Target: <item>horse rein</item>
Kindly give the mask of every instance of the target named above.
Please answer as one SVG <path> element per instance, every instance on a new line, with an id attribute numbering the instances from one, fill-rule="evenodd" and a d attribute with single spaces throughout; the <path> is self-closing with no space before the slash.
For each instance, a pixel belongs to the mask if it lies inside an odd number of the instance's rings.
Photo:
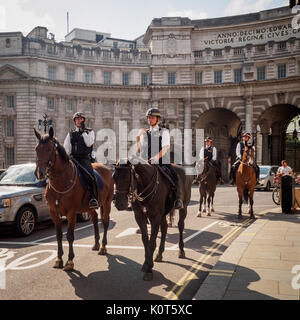
<path id="1" fill-rule="evenodd" d="M 155 173 L 151 181 L 154 181 L 154 186 L 152 182 L 140 193 L 138 193 L 137 188 L 138 184 L 137 180 L 139 176 L 135 170 L 133 165 L 131 165 L 129 169 L 130 171 L 130 183 L 129 190 L 120 190 L 116 189 L 115 192 L 116 193 L 122 194 L 126 193 L 129 201 L 132 203 L 136 201 L 136 199 L 139 203 L 144 201 L 157 192 L 157 188 L 159 183 L 158 176 L 158 171 L 154 166 L 155 170 Z M 144 195 L 147 190 L 148 192 L 148 188 L 153 190 L 148 194 Z M 136 184 L 136 186 L 134 186 L 134 181 Z"/>

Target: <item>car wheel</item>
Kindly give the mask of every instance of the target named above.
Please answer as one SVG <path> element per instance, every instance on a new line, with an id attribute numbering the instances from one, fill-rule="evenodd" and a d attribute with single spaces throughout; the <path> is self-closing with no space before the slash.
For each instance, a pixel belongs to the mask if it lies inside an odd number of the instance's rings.
<path id="1" fill-rule="evenodd" d="M 80 222 L 86 222 L 90 220 L 90 216 L 88 212 L 85 212 L 77 214 L 77 221 Z"/>
<path id="2" fill-rule="evenodd" d="M 266 186 L 265 191 L 270 191 L 270 187 L 271 187 L 270 181 L 268 181 Z"/>
<path id="3" fill-rule="evenodd" d="M 18 211 L 15 222 L 15 228 L 18 235 L 23 236 L 28 236 L 33 232 L 35 227 L 36 221 L 35 215 L 33 209 L 29 207 L 23 207 Z"/>

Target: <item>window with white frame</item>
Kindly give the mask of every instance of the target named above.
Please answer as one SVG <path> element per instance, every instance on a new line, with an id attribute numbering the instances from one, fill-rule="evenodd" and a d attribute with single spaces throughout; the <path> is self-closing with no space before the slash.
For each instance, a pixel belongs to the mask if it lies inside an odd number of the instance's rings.
<path id="1" fill-rule="evenodd" d="M 7 120 L 6 121 L 6 136 L 9 137 L 14 137 L 14 120 L 10 119 L 9 119 Z"/>
<path id="2" fill-rule="evenodd" d="M 104 77 L 104 84 L 107 85 L 111 85 L 111 80 L 112 76 L 111 72 L 105 72 L 103 73 Z"/>
<path id="3" fill-rule="evenodd" d="M 214 83 L 217 84 L 222 83 L 222 70 L 217 70 L 219 71 L 215 71 L 214 74 Z"/>
<path id="4" fill-rule="evenodd" d="M 240 67 L 239 69 L 235 69 L 234 72 L 234 81 L 235 83 L 239 83 L 242 82 L 242 70 Z"/>
<path id="5" fill-rule="evenodd" d="M 141 78 L 141 82 L 142 86 L 147 86 L 149 83 L 149 74 L 145 73 L 142 73 Z"/>
<path id="6" fill-rule="evenodd" d="M 74 69 L 68 69 L 70 68 L 66 69 L 66 80 L 69 82 L 73 82 L 75 78 L 75 74 Z"/>
<path id="7" fill-rule="evenodd" d="M 85 71 L 85 83 L 92 83 L 93 81 L 93 72 L 91 71 Z"/>
<path id="8" fill-rule="evenodd" d="M 128 73 L 123 73 L 122 76 L 122 84 L 126 86 L 128 86 L 130 83 L 130 74 Z"/>
<path id="9" fill-rule="evenodd" d="M 257 80 L 264 80 L 266 79 L 265 74 L 266 76 L 266 70 L 265 66 L 261 66 L 263 67 L 258 67 L 257 70 Z"/>
<path id="10" fill-rule="evenodd" d="M 12 165 L 15 164 L 14 147 L 5 147 L 5 155 L 6 165 L 7 167 Z"/>
<path id="11" fill-rule="evenodd" d="M 66 111 L 69 112 L 73 112 L 73 100 L 71 99 L 67 99 L 66 102 Z"/>
<path id="12" fill-rule="evenodd" d="M 8 95 L 6 98 L 7 108 L 10 108 L 11 109 L 15 107 L 15 96 L 13 95 Z"/>
<path id="13" fill-rule="evenodd" d="M 287 77 L 286 76 L 286 64 L 279 64 L 278 67 L 278 77 L 279 79 Z"/>
<path id="14" fill-rule="evenodd" d="M 175 85 L 176 83 L 176 73 L 174 72 L 169 72 L 168 75 L 168 85 Z"/>
<path id="15" fill-rule="evenodd" d="M 202 71 L 198 71 L 196 72 L 195 73 L 195 84 L 200 85 L 198 84 L 202 84 L 203 77 L 203 73 Z"/>
<path id="16" fill-rule="evenodd" d="M 55 98 L 53 97 L 48 97 L 47 100 L 47 106 L 48 110 L 54 110 L 55 108 Z"/>
<path id="17" fill-rule="evenodd" d="M 56 67 L 54 66 L 48 66 L 48 79 L 53 80 L 57 79 L 56 78 Z"/>

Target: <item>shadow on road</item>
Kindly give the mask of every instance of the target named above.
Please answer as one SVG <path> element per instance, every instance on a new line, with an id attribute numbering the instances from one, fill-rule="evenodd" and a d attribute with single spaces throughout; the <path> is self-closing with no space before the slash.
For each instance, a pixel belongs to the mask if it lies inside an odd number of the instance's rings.
<path id="1" fill-rule="evenodd" d="M 85 276 L 79 271 L 69 272 L 70 282 L 74 288 L 76 296 L 85 300 L 157 300 L 162 298 L 161 296 L 151 293 L 151 289 L 162 285 L 167 294 L 175 284 L 166 278 L 163 274 L 153 269 L 154 280 L 149 282 L 143 280 L 142 278 L 141 265 L 130 259 L 123 256 L 107 254 L 108 271 L 100 271 L 91 273 L 87 276 Z"/>

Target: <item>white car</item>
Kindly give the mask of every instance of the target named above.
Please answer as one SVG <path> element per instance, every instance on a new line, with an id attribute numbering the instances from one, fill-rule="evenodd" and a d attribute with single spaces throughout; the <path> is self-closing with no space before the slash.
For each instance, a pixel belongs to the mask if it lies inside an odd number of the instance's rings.
<path id="1" fill-rule="evenodd" d="M 269 190 L 274 187 L 274 179 L 279 166 L 272 165 L 274 166 L 268 165 L 262 165 L 258 167 L 260 168 L 259 184 L 254 188 L 259 189 L 263 189 L 267 191 L 271 191 Z"/>

